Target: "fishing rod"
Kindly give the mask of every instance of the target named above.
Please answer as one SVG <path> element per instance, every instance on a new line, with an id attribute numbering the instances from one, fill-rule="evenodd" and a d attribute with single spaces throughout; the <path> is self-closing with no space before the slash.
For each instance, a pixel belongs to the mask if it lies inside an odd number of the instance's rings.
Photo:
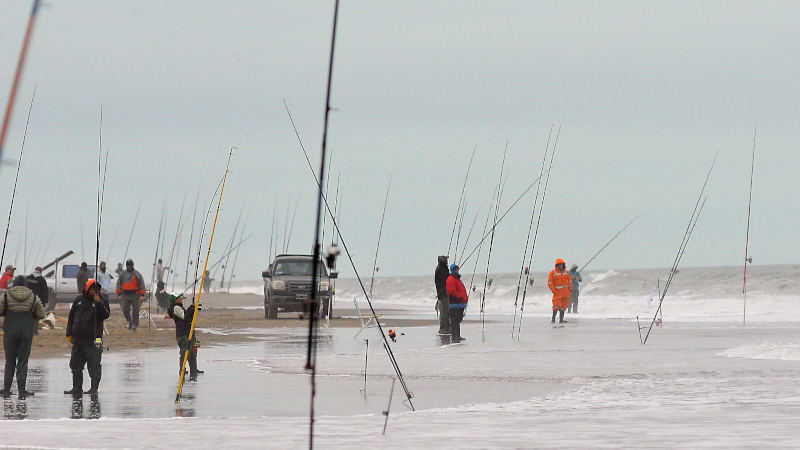
<path id="1" fill-rule="evenodd" d="M 111 261 L 111 256 L 113 252 L 112 251 L 117 238 L 120 227 L 119 223 L 115 228 L 114 234 L 112 235 L 112 239 L 110 244 L 109 247 L 106 260 Z"/>
<path id="2" fill-rule="evenodd" d="M 105 191 L 107 170 L 109 151 L 106 149 L 105 160 L 105 164 L 102 164 L 103 160 L 102 135 L 103 119 L 103 109 L 101 104 L 100 109 L 99 142 L 98 151 L 98 180 L 97 203 L 96 234 L 95 265 L 95 278 L 99 269 L 99 264 L 100 242 L 102 230 L 102 221 L 104 205 L 104 195 Z"/>
<path id="3" fill-rule="evenodd" d="M 157 272 L 156 274 L 157 268 L 158 252 L 164 229 L 164 221 L 166 206 L 166 198 L 162 206 L 162 208 L 154 256 L 151 272 L 151 286 L 148 292 L 148 315 L 150 314 L 152 303 L 152 294 L 154 290 L 158 293 Z M 150 333 L 152 320 L 148 320 L 148 333 Z M 152 289 L 155 284 L 156 289 Z"/>
<path id="4" fill-rule="evenodd" d="M 481 207 L 479 205 L 479 207 L 476 211 L 472 222 L 467 235 L 464 243 L 464 247 L 458 260 L 462 260 L 460 259 L 463 258 L 465 252 L 470 238 L 473 231 L 479 215 Z"/>
<path id="5" fill-rule="evenodd" d="M 291 195 L 287 203 L 287 207 L 285 219 L 283 236 L 282 245 L 282 253 L 287 253 L 287 239 L 289 218 L 289 214 L 291 203 Z"/>
<path id="6" fill-rule="evenodd" d="M 233 247 L 236 237 L 246 202 L 246 197 L 243 201 L 239 211 L 232 235 L 231 236 L 229 244 L 226 247 L 226 251 Z M 219 288 L 223 290 L 225 283 L 225 274 L 226 274 L 230 256 L 222 266 L 222 274 Z"/>
<path id="7" fill-rule="evenodd" d="M 676 273 L 686 247 L 696 225 L 705 202 L 703 198 L 710 176 L 716 163 L 719 152 L 717 152 L 713 159 L 702 186 L 678 250 L 663 290 L 660 295 L 659 304 L 655 314 L 649 326 L 642 344 L 646 344 L 657 317 L 661 310 L 664 299 Z"/>
<path id="8" fill-rule="evenodd" d="M 208 266 L 208 262 L 211 251 L 224 193 L 226 183 L 230 168 L 230 163 L 232 158 L 234 147 L 232 147 L 229 153 L 227 165 L 223 176 L 219 193 L 216 211 L 212 228 L 209 240 L 202 279 L 196 301 L 193 301 L 197 308 L 194 312 L 188 338 L 189 342 L 193 342 L 194 332 L 199 311 L 201 304 L 201 298 L 203 291 L 203 286 Z M 188 360 L 189 352 L 193 350 L 190 344 L 184 353 L 182 360 L 178 389 L 176 395 L 175 402 L 179 403 L 185 376 L 186 364 Z"/>
<path id="9" fill-rule="evenodd" d="M 253 233 L 249 233 L 249 234 L 240 240 L 238 244 L 237 244 L 229 250 L 221 255 L 214 263 L 208 266 L 208 270 L 213 269 L 221 264 L 226 257 L 231 253 L 238 250 L 239 248 L 253 236 Z M 202 278 L 202 276 L 196 276 L 192 283 L 187 285 L 182 292 L 181 295 L 184 295 L 188 290 L 193 288 Z"/>
<path id="10" fill-rule="evenodd" d="M 20 153 L 19 159 L 17 163 L 16 173 L 12 193 L 9 209 L 2 251 L 0 255 L 0 267 L 4 267 L 3 264 L 7 243 L 13 211 L 13 207 L 17 189 L 20 171 L 24 154 L 24 150 L 26 141 L 30 118 L 38 84 L 35 85 L 28 111 L 24 133 Z M 0 137 L 0 151 L 2 151 L 2 140 Z"/>
<path id="11" fill-rule="evenodd" d="M 27 269 L 28 237 L 28 225 L 29 211 L 26 205 L 25 224 L 24 238 L 23 251 L 23 271 L 27 273 Z"/>
<path id="12" fill-rule="evenodd" d="M 269 245 L 267 266 L 272 265 L 273 255 L 273 243 L 275 232 L 275 225 L 277 206 L 277 193 L 276 198 L 273 204 L 273 213 L 271 225 Z"/>
<path id="13" fill-rule="evenodd" d="M 484 280 L 484 285 L 481 298 L 480 310 L 480 314 L 482 322 L 482 337 L 485 337 L 485 300 L 488 281 L 488 277 L 490 266 L 491 256 L 493 249 L 494 238 L 497 222 L 498 224 L 498 214 L 504 190 L 504 171 L 507 154 L 508 144 L 508 138 L 505 144 L 503 157 L 501 163 L 500 174 L 498 179 L 498 183 L 496 188 L 497 192 L 497 196 L 494 210 L 493 226 L 491 231 L 491 235 L 487 257 L 486 270 Z M 485 236 L 479 244 L 480 245 L 485 240 Z M 466 261 L 466 260 L 462 261 L 462 266 Z M 477 264 L 477 258 L 476 259 L 476 266 Z"/>
<path id="14" fill-rule="evenodd" d="M 513 338 L 513 333 L 516 326 L 516 322 L 518 309 L 518 303 L 522 280 L 523 273 L 525 270 L 525 262 L 527 258 L 531 232 L 533 228 L 537 204 L 538 205 L 541 183 L 537 188 L 531 214 L 531 216 L 522 259 L 520 269 L 515 297 L 514 308 L 514 313 L 512 325 L 512 340 Z M 550 142 L 554 125 L 551 124 L 547 139 L 546 148 L 543 157 L 540 172 L 540 177 L 544 175 L 545 166 L 550 145 Z M 528 266 L 528 271 L 530 274 L 530 266 Z M 527 278 L 524 284 L 528 284 Z"/>
<path id="15" fill-rule="evenodd" d="M 552 168 L 555 152 L 556 152 L 562 126 L 561 124 L 560 124 L 556 134 L 552 152 L 551 150 L 549 165 L 545 182 L 542 193 L 541 203 L 540 204 L 535 231 L 528 262 L 528 267 L 531 268 L 541 220 L 543 207 L 546 198 L 546 194 L 549 183 L 549 179 L 552 172 Z M 526 295 L 529 283 L 526 283 L 523 289 L 522 301 L 520 305 L 519 323 L 517 329 L 517 339 L 519 342 L 524 313 L 524 308 L 526 299 Z"/>
<path id="16" fill-rule="evenodd" d="M 0 160 L 2 160 L 2 155 L 5 141 L 12 117 L 15 100 L 27 55 L 28 50 L 34 27 L 38 11 L 41 4 L 41 0 L 34 0 L 33 5 L 23 40 L 23 42 L 9 96 L 2 125 L 0 129 Z"/>
<path id="17" fill-rule="evenodd" d="M 457 230 L 455 246 L 453 250 L 454 255 L 454 259 L 457 257 L 461 234 L 462 234 L 463 225 L 468 203 L 466 197 L 465 197 L 463 202 L 463 206 L 461 211 L 461 215 L 459 219 L 458 232 Z"/>
<path id="18" fill-rule="evenodd" d="M 134 219 L 124 253 L 123 261 L 124 263 L 127 259 L 128 252 L 131 241 L 139 215 L 142 204 L 144 199 L 141 199 L 136 211 Z"/>
<path id="19" fill-rule="evenodd" d="M 189 246 L 187 250 L 187 258 L 184 281 L 184 285 L 188 283 L 188 279 L 189 267 L 191 262 L 192 246 L 194 239 L 194 233 L 195 229 L 197 212 L 198 208 L 201 184 L 198 184 L 195 203 L 192 213 L 192 223 L 189 242 Z"/>
<path id="20" fill-rule="evenodd" d="M 162 269 L 166 272 L 161 276 L 165 277 L 162 281 L 166 284 L 168 280 L 170 271 L 172 271 L 172 263 L 178 241 L 182 230 L 188 217 L 184 221 L 184 214 L 186 199 L 189 192 L 185 190 L 179 213 L 175 235 L 170 253 L 165 265 L 162 265 Z M 166 239 L 166 231 L 164 235 Z"/>
<path id="21" fill-rule="evenodd" d="M 496 196 L 498 192 L 496 186 L 492 193 L 483 228 L 482 234 L 486 232 L 488 225 L 489 218 L 492 217 L 492 206 L 495 205 Z M 475 291 L 474 281 L 480 259 L 480 255 L 482 250 L 482 245 L 478 248 L 478 253 L 470 280 L 470 286 L 473 291 Z M 485 325 L 485 303 L 484 298 L 482 298 L 480 312 L 482 323 L 482 336 L 485 336 L 485 329 L 483 328 Z"/>
<path id="22" fill-rule="evenodd" d="M 328 202 L 327 197 L 323 194 L 322 200 L 327 211 L 331 218 L 339 240 L 342 246 L 353 270 L 362 292 L 373 315 L 377 315 L 364 283 L 359 273 L 350 251 L 344 239 L 340 229 L 338 220 L 333 213 Z M 376 325 L 381 335 L 385 350 L 394 370 L 400 381 L 405 393 L 410 409 L 415 410 L 411 400 L 413 396 L 406 383 L 388 340 L 381 324 L 378 322 Z M 310 159 L 298 132 L 284 98 L 284 104 L 289 118 L 300 146 L 312 175 L 318 187 L 322 186 L 314 170 Z M 341 214 L 341 204 L 339 212 Z"/>
<path id="23" fill-rule="evenodd" d="M 515 200 L 504 212 L 497 220 L 493 225 L 493 227 L 487 232 L 473 249 L 462 262 L 462 265 L 466 263 L 473 255 L 477 250 L 480 245 L 493 233 L 496 228 L 502 221 L 519 202 L 540 180 L 541 176 L 533 180 L 533 182 L 528 185 L 525 190 L 522 191 Z"/>
<path id="24" fill-rule="evenodd" d="M 299 198 L 295 201 L 295 206 L 294 211 L 292 217 L 291 224 L 288 233 L 286 247 L 285 252 L 289 253 L 288 252 L 290 247 L 292 235 L 293 233 L 295 220 L 299 203 Z"/>
<path id="25" fill-rule="evenodd" d="M 309 420 L 309 449 L 313 449 L 315 417 L 317 339 L 319 326 L 317 321 L 318 309 L 317 304 L 318 289 L 317 280 L 321 253 L 320 248 L 320 231 L 322 211 L 322 203 L 325 193 L 323 186 L 325 179 L 328 125 L 331 108 L 330 104 L 334 58 L 339 6 L 339 0 L 335 0 L 332 35 L 328 71 L 325 108 L 318 183 L 318 195 L 316 205 L 315 229 L 313 243 L 311 292 L 310 296 L 307 355 L 305 369 L 311 371 L 310 383 L 311 387 Z"/>
<path id="26" fill-rule="evenodd" d="M 459 219 L 459 215 L 461 214 L 462 204 L 464 200 L 466 187 L 474 157 L 477 149 L 477 145 L 475 145 L 472 152 L 467 169 L 461 193 L 459 197 L 458 207 L 456 213 L 452 230 L 450 240 L 446 254 L 449 255 L 451 247 L 457 224 Z"/>
<path id="27" fill-rule="evenodd" d="M 239 241 L 235 255 L 233 264 L 231 267 L 231 276 L 228 283 L 227 291 L 229 294 L 232 282 L 235 277 L 235 270 L 238 260 L 239 253 L 239 249 L 241 245 L 244 233 L 247 227 L 247 223 L 248 223 L 251 211 L 249 211 L 246 217 L 240 232 Z"/>
<path id="28" fill-rule="evenodd" d="M 641 212 L 631 220 L 600 248 L 584 265 L 580 266 L 579 272 L 580 271 L 584 270 L 590 263 L 594 261 L 596 257 L 604 251 L 613 241 L 641 216 Z"/>
<path id="29" fill-rule="evenodd" d="M 742 290 L 743 294 L 743 327 L 746 326 L 746 313 L 747 291 L 746 281 L 747 271 L 747 264 L 752 263 L 752 259 L 749 255 L 749 238 L 751 214 L 752 194 L 754 171 L 754 166 L 756 143 L 756 138 L 757 128 L 754 127 L 753 145 L 751 161 L 751 166 L 750 181 L 748 201 L 747 225 L 745 251 L 745 257 L 743 271 L 743 286 Z"/>
<path id="30" fill-rule="evenodd" d="M 389 182 L 388 182 L 383 209 L 379 230 L 373 266 L 369 292 L 371 298 L 372 297 L 374 280 L 377 269 L 377 263 L 378 255 L 382 233 L 388 201 L 392 179 L 393 174 L 390 174 Z"/>

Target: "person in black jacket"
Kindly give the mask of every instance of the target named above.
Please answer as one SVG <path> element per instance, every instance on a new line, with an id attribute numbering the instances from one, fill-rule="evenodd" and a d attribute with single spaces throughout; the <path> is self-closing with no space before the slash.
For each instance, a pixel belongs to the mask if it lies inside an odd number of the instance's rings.
<path id="1" fill-rule="evenodd" d="M 187 308 L 183 307 L 183 294 L 176 295 L 171 295 L 169 299 L 170 303 L 167 313 L 175 321 L 176 338 L 179 348 L 179 375 L 184 366 L 184 358 L 188 349 L 188 363 L 190 370 L 190 381 L 196 381 L 197 375 L 204 372 L 197 368 L 196 349 L 195 350 L 196 336 L 193 335 L 191 341 L 189 338 L 192 322 L 196 314 L 202 307 L 202 302 L 196 309 L 194 303 Z"/>
<path id="2" fill-rule="evenodd" d="M 449 309 L 448 296 L 446 288 L 447 279 L 449 275 L 448 262 L 448 256 L 443 255 L 438 257 L 438 264 L 435 271 L 435 283 L 437 294 L 437 302 L 436 307 L 439 313 L 439 318 L 440 324 L 438 334 L 450 335 L 449 314 Z"/>
<path id="3" fill-rule="evenodd" d="M 26 277 L 27 286 L 40 300 L 44 308 L 47 309 L 49 297 L 49 291 L 47 281 L 42 275 L 42 267 L 36 267 L 31 274 Z"/>
<path id="4" fill-rule="evenodd" d="M 78 296 L 73 303 L 70 310 L 66 331 L 67 338 L 72 345 L 70 361 L 69 365 L 72 372 L 73 389 L 64 392 L 65 394 L 82 395 L 83 369 L 86 364 L 91 381 L 91 388 L 86 394 L 97 394 L 101 376 L 101 366 L 103 323 L 110 315 L 110 309 L 108 300 L 101 292 L 101 285 L 94 279 L 89 279 L 85 285 L 84 293 Z"/>

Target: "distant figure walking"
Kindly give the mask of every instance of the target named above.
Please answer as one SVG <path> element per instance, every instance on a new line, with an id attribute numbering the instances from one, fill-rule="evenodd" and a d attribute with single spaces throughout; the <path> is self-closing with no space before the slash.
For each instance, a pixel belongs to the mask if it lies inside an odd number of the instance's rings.
<path id="1" fill-rule="evenodd" d="M 205 271 L 203 283 L 203 291 L 207 293 L 210 293 L 211 285 L 213 280 L 214 279 L 210 277 L 209 271 Z"/>
<path id="2" fill-rule="evenodd" d="M 572 281 L 569 272 L 566 271 L 566 264 L 564 260 L 559 258 L 555 263 L 555 269 L 549 273 L 548 282 L 548 286 L 553 294 L 552 301 L 552 308 L 553 312 L 552 316 L 551 323 L 555 323 L 556 314 L 559 313 L 559 323 L 565 323 L 564 313 L 568 307 L 570 299 L 572 287 Z"/>
<path id="3" fill-rule="evenodd" d="M 124 270 L 122 264 L 123 263 L 118 263 L 117 268 L 115 269 L 115 273 L 117 274 L 118 278 Z"/>
<path id="4" fill-rule="evenodd" d="M 86 284 L 89 278 L 88 266 L 86 262 L 82 262 L 77 273 L 76 278 L 77 288 L 77 292 L 83 292 Z"/>
<path id="5" fill-rule="evenodd" d="M 8 283 L 12 281 L 13 277 L 14 279 L 14 275 L 16 268 L 12 265 L 8 265 L 5 267 L 5 271 L 1 277 L 0 275 L 0 289 L 9 289 Z"/>
<path id="6" fill-rule="evenodd" d="M 460 324 L 463 319 L 464 314 L 468 301 L 468 296 L 465 286 L 461 280 L 461 276 L 459 272 L 459 266 L 453 263 L 450 267 L 450 275 L 447 280 L 446 284 L 449 301 L 449 318 L 450 324 L 451 342 L 456 343 L 466 339 L 460 334 Z"/>
<path id="7" fill-rule="evenodd" d="M 144 300 L 145 288 L 146 285 L 141 273 L 134 269 L 134 263 L 131 258 L 126 261 L 126 270 L 121 273 L 117 281 L 116 293 L 121 305 L 124 317 L 128 323 L 128 329 L 133 331 L 137 330 L 139 323 L 139 312 L 141 304 Z"/>
<path id="8" fill-rule="evenodd" d="M 449 305 L 447 289 L 447 280 L 450 274 L 447 266 L 448 260 L 448 256 L 438 256 L 438 264 L 435 270 L 435 285 L 437 293 L 437 302 L 435 307 L 439 314 L 439 328 L 438 333 L 441 335 L 450 335 L 449 312 Z"/>
<path id="9" fill-rule="evenodd" d="M 570 300 L 568 310 L 569 313 L 578 313 L 579 293 L 580 283 L 583 281 L 577 266 L 576 264 L 573 264 L 570 269 L 569 273 L 572 281 L 572 287 Z"/>
<path id="10" fill-rule="evenodd" d="M 38 321 L 46 316 L 41 300 L 26 286 L 26 278 L 21 275 L 14 278 L 11 288 L 5 293 L 0 301 L 0 315 L 5 317 L 3 327 L 4 334 L 3 339 L 6 360 L 3 389 L 0 393 L 4 397 L 11 396 L 11 387 L 15 371 L 17 377 L 18 395 L 21 399 L 35 394 L 26 390 L 27 371 L 33 336 L 33 330 Z"/>

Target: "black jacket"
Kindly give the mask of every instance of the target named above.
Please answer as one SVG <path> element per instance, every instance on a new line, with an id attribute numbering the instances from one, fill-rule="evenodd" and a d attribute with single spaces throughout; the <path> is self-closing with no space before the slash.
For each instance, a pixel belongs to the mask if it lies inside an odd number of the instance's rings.
<path id="1" fill-rule="evenodd" d="M 41 276 L 27 275 L 26 280 L 27 286 L 40 300 L 44 307 L 48 304 L 49 292 L 48 286 L 45 278 Z"/>
<path id="2" fill-rule="evenodd" d="M 435 284 L 437 292 L 437 298 L 441 300 L 448 298 L 446 287 L 446 282 L 449 275 L 450 275 L 446 259 L 442 262 L 441 257 L 435 271 Z"/>
<path id="3" fill-rule="evenodd" d="M 82 344 L 92 343 L 98 337 L 102 338 L 103 328 L 103 323 L 110 315 L 110 310 L 109 303 L 105 295 L 101 295 L 101 301 L 96 303 L 84 294 L 81 294 L 75 299 L 70 310 L 69 315 L 66 332 L 66 336 L 73 336 L 73 343 Z"/>
<path id="4" fill-rule="evenodd" d="M 190 331 L 193 318 L 196 313 L 194 305 L 190 305 L 188 308 L 184 308 L 183 305 L 176 302 L 169 306 L 167 310 L 168 315 L 175 321 L 176 338 L 183 337 L 188 337 Z M 175 310 L 179 310 L 177 314 Z"/>

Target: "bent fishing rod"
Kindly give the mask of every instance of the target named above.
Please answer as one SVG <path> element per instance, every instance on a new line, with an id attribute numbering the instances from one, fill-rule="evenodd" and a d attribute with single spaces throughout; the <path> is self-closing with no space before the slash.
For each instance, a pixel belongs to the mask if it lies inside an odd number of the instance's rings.
<path id="1" fill-rule="evenodd" d="M 194 332 L 199 311 L 205 278 L 208 267 L 208 263 L 213 244 L 215 233 L 225 189 L 227 179 L 230 169 L 230 164 L 235 146 L 229 152 L 227 165 L 222 180 L 218 198 L 216 211 L 212 228 L 207 249 L 205 264 L 200 286 L 195 304 L 195 310 L 193 316 L 188 338 L 189 342 L 193 342 Z M 175 399 L 176 404 L 180 401 L 181 394 L 184 381 L 186 366 L 188 360 L 189 352 L 194 350 L 189 345 L 183 355 L 178 387 Z"/>
<path id="2" fill-rule="evenodd" d="M 380 245 L 387 207 L 393 174 L 390 174 L 389 180 L 387 186 L 380 225 L 376 247 L 376 250 L 373 265 L 369 291 L 370 295 L 372 297 L 374 280 L 377 269 L 377 262 Z"/>
<path id="3" fill-rule="evenodd" d="M 586 263 L 579 267 L 578 271 L 582 271 L 592 262 L 620 235 L 641 216 L 641 213 L 636 216 L 623 227 L 596 252 Z"/>
<path id="4" fill-rule="evenodd" d="M 641 344 L 646 344 L 653 327 L 661 310 L 664 299 L 677 271 L 679 263 L 685 252 L 686 247 L 696 225 L 705 202 L 703 198 L 710 176 L 716 163 L 719 152 L 717 152 L 713 159 L 702 186 L 685 231 L 680 245 L 663 290 L 661 293 L 658 306 L 644 339 Z"/>
<path id="5" fill-rule="evenodd" d="M 494 237 L 497 223 L 498 223 L 498 216 L 499 208 L 501 203 L 505 185 L 504 173 L 508 147 L 508 140 L 506 140 L 498 181 L 495 189 L 496 195 L 494 206 L 493 226 L 490 233 L 491 235 L 487 257 L 486 268 L 480 305 L 480 311 L 482 331 L 482 339 L 485 339 L 485 301 L 489 275 L 490 264 L 493 248 Z M 477 244 L 480 249 L 485 238 L 486 233 L 484 231 L 484 238 Z M 480 251 L 479 249 L 476 261 L 476 267 L 477 267 Z M 467 260 L 462 260 L 460 264 L 464 265 Z M 492 208 L 490 204 L 490 214 Z"/>
<path id="6" fill-rule="evenodd" d="M 372 315 L 377 315 L 364 283 L 359 273 L 353 258 L 339 227 L 338 221 L 332 211 L 325 195 L 323 194 L 323 203 L 331 219 L 337 235 L 353 270 L 362 292 L 366 299 Z M 414 406 L 411 400 L 413 396 L 406 383 L 388 340 L 387 336 L 380 323 L 376 323 L 377 327 L 381 335 L 385 350 L 394 370 L 397 375 L 404 390 L 410 409 L 415 410 Z M 285 107 L 301 148 L 306 159 L 307 164 L 318 186 L 322 185 L 321 184 L 314 170 L 307 152 L 303 144 L 285 100 L 284 101 Z"/>
<path id="7" fill-rule="evenodd" d="M 28 112 L 20 153 L 19 159 L 17 163 L 16 173 L 12 193 L 7 221 L 7 226 L 5 232 L 2 250 L 2 254 L 0 254 L 0 267 L 3 267 L 3 263 L 7 244 L 7 240 L 10 228 L 12 217 L 14 202 L 17 190 L 20 171 L 24 154 L 24 150 L 26 141 L 30 118 L 38 85 L 35 85 Z"/>
<path id="8" fill-rule="evenodd" d="M 746 326 L 746 312 L 747 290 L 746 280 L 747 272 L 747 264 L 752 263 L 752 259 L 749 255 L 749 244 L 750 224 L 751 212 L 754 166 L 756 143 L 756 138 L 757 128 L 754 128 L 753 145 L 751 161 L 751 166 L 750 181 L 748 201 L 747 224 L 745 251 L 745 256 L 743 272 L 743 286 L 742 290 L 743 294 L 743 327 Z"/>
<path id="9" fill-rule="evenodd" d="M 0 133 L 0 161 L 2 161 L 2 157 L 5 141 L 10 124 L 16 96 L 27 56 L 28 50 L 34 27 L 38 11 L 41 4 L 41 0 L 34 0 L 33 5 L 25 33 L 22 46 L 10 92 Z"/>

